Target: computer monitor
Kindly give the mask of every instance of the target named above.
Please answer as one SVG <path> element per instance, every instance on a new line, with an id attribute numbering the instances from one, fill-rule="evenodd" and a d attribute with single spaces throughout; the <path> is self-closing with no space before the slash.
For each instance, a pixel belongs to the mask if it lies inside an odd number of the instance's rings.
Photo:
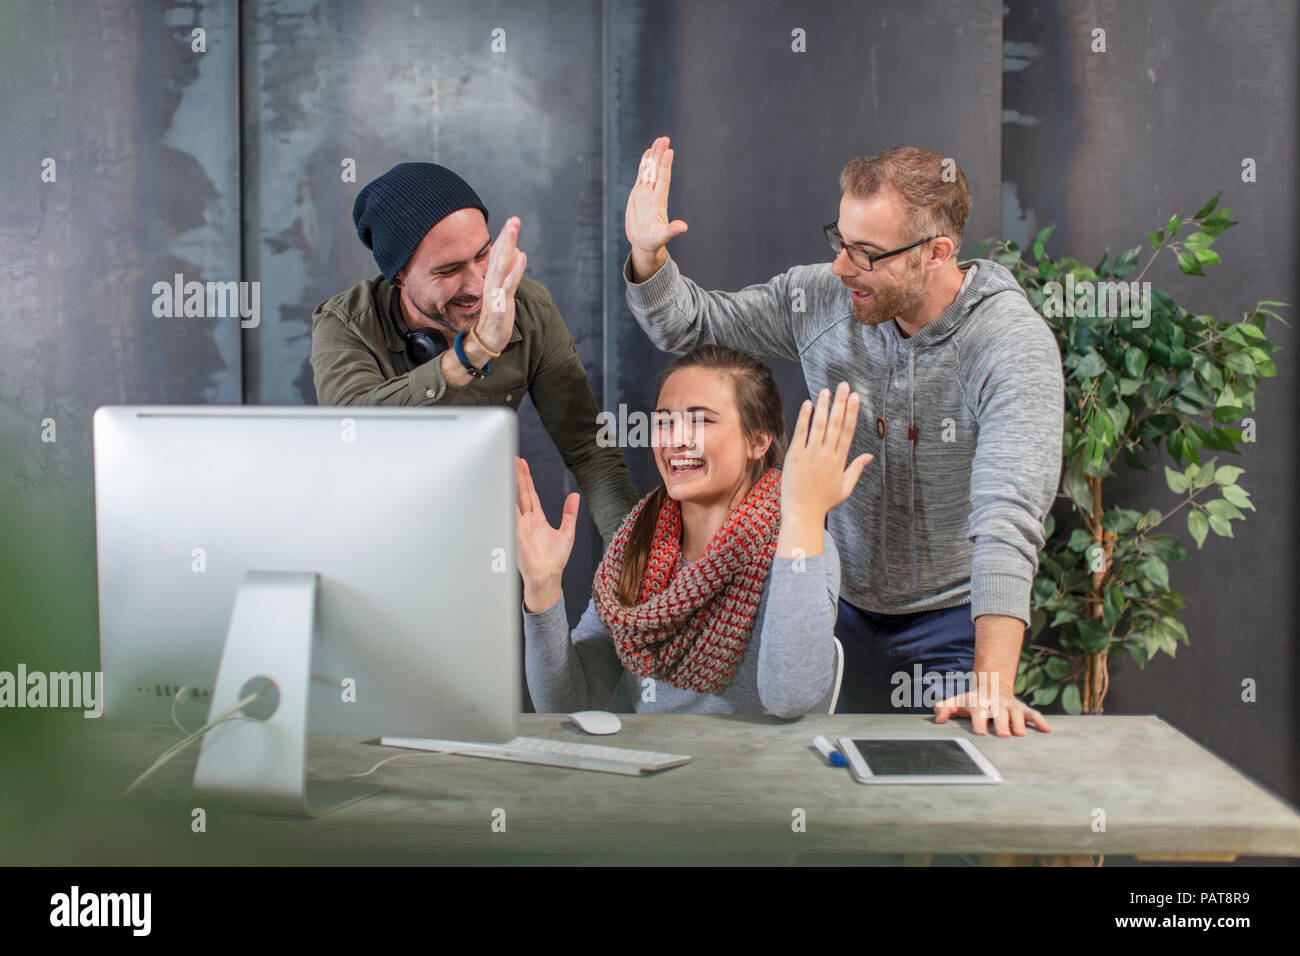
<path id="1" fill-rule="evenodd" d="M 275 686 L 248 711 L 266 721 L 228 721 L 205 736 L 195 787 L 250 797 L 270 809 L 301 812 L 302 778 L 295 766 L 307 731 L 365 736 L 396 735 L 501 742 L 515 736 L 520 708 L 520 599 L 514 536 L 517 415 L 503 408 L 451 409 L 172 406 L 99 408 L 94 414 L 94 460 L 101 654 L 107 718 L 168 723 L 173 712 L 193 726 L 269 681 Z M 176 704 L 183 686 L 189 702 Z"/>

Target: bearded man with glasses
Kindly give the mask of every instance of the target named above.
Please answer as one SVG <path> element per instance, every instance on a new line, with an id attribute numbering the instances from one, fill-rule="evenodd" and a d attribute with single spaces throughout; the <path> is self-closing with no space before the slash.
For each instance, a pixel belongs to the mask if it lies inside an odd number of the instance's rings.
<path id="1" fill-rule="evenodd" d="M 836 634 L 844 646 L 845 668 L 838 712 L 907 712 L 971 718 L 974 732 L 1023 736 L 1028 723 L 1047 733 L 1048 721 L 1013 694 L 1047 512 L 1055 499 L 1061 469 L 1064 381 L 1056 338 L 1006 268 L 987 259 L 956 260 L 971 202 L 965 175 L 952 161 L 919 146 L 898 147 L 850 161 L 842 170 L 839 220 L 823 229 L 835 257 L 828 263 L 799 266 L 735 293 L 705 291 L 678 271 L 665 246 L 688 225 L 667 215 L 673 153 L 665 136 L 646 150 L 626 207 L 625 230 L 632 250 L 624 266 L 628 305 L 655 346 L 674 353 L 711 342 L 799 362 L 813 398 L 844 380 L 861 395 L 861 410 L 850 454 L 875 454 L 848 501 L 829 513 L 827 525 L 841 547 L 843 568 Z"/>

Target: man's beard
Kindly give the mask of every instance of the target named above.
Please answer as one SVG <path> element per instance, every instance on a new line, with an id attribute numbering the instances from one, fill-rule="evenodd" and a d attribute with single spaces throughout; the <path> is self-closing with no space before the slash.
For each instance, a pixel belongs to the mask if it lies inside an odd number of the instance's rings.
<path id="1" fill-rule="evenodd" d="M 878 325 L 914 308 L 924 297 L 927 285 L 927 279 L 924 269 L 911 267 L 902 279 L 889 286 L 872 288 L 870 298 L 864 302 L 853 300 L 855 319 L 866 325 Z"/>
<path id="2" fill-rule="evenodd" d="M 417 312 L 437 327 L 455 333 L 466 331 L 476 323 L 481 311 L 481 304 L 469 317 L 461 318 L 452 316 L 447 308 L 441 309 L 434 305 L 427 309 L 418 303 L 408 287 L 407 292 L 407 299 L 409 304 L 413 305 Z M 451 300 L 448 305 L 454 304 L 456 300 Z"/>

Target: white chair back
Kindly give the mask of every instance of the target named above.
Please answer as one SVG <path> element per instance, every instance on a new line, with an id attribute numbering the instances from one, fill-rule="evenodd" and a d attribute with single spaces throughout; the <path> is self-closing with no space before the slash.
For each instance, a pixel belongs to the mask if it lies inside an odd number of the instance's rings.
<path id="1" fill-rule="evenodd" d="M 838 637 L 833 636 L 835 655 L 835 674 L 832 689 L 829 698 L 829 707 L 827 712 L 831 715 L 835 713 L 842 682 L 844 663 L 844 649 Z"/>

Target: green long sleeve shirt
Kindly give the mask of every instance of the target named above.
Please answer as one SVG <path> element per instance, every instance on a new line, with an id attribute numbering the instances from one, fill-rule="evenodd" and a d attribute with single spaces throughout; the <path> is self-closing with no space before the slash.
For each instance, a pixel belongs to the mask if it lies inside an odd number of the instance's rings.
<path id="1" fill-rule="evenodd" d="M 319 405 L 504 405 L 517 409 L 526 393 L 531 397 L 545 428 L 575 479 L 606 545 L 639 497 L 620 449 L 598 445 L 598 407 L 575 344 L 545 286 L 525 275 L 515 294 L 516 316 L 511 338 L 486 377 L 459 388 L 445 379 L 438 359 L 414 367 L 391 313 L 393 288 L 382 276 L 363 281 L 316 307 L 312 322 L 311 362 Z"/>

